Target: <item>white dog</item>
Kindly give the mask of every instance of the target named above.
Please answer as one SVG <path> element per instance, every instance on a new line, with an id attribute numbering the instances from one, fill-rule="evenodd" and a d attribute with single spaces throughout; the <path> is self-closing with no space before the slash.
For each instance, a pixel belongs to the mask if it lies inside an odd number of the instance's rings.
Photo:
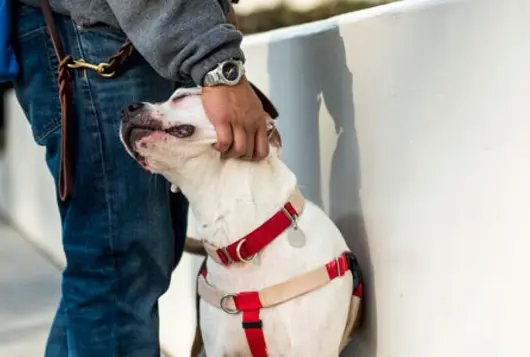
<path id="1" fill-rule="evenodd" d="M 206 116 L 201 99 L 201 88 L 176 90 L 169 100 L 161 104 L 133 103 L 123 110 L 121 138 L 128 151 L 145 169 L 162 175 L 181 190 L 190 202 L 190 208 L 196 219 L 199 234 L 210 257 L 197 281 L 200 297 L 200 325 L 207 357 L 338 357 L 359 315 L 359 306 L 362 286 L 357 265 L 340 232 L 326 214 L 317 206 L 303 198 L 297 189 L 297 178 L 279 158 L 278 147 L 271 145 L 269 156 L 258 163 L 234 159 L 224 160 L 212 146 L 217 141 L 216 132 Z"/>

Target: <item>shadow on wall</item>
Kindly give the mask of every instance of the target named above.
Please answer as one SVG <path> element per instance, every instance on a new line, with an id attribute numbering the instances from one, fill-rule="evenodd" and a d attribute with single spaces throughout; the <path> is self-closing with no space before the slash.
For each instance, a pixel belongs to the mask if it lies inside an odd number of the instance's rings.
<path id="1" fill-rule="evenodd" d="M 317 34 L 289 39 L 272 40 L 269 49 L 270 94 L 281 115 L 278 125 L 283 137 L 283 160 L 297 174 L 301 189 L 308 198 L 323 208 L 320 145 L 330 145 L 330 143 L 320 143 L 319 115 L 322 97 L 333 120 L 336 134 L 339 138 L 332 160 L 329 194 L 329 214 L 346 238 L 350 248 L 357 256 L 362 267 L 365 283 L 365 299 L 366 303 L 364 322 L 359 332 L 341 355 L 345 357 L 377 357 L 377 337 L 376 314 L 372 266 L 359 193 L 361 188 L 359 154 L 355 124 L 353 96 L 353 77 L 348 68 L 344 43 L 337 26 L 333 26 Z"/>

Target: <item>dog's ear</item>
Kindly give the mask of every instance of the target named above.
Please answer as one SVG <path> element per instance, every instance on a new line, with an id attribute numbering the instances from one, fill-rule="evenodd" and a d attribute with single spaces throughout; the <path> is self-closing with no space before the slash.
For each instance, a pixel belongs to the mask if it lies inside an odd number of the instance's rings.
<path id="1" fill-rule="evenodd" d="M 279 115 L 277 110 L 270 100 L 260 89 L 256 87 L 253 83 L 249 82 L 251 86 L 261 102 L 264 110 L 267 114 L 268 118 L 267 127 L 267 131 L 269 142 L 273 147 L 277 149 L 278 156 L 280 155 L 282 144 L 281 136 L 275 125 L 275 120 Z"/>
<path id="2" fill-rule="evenodd" d="M 279 115 L 278 111 L 277 110 L 268 97 L 258 88 L 251 82 L 249 81 L 250 84 L 256 94 L 261 102 L 263 106 L 265 112 L 273 119 L 277 119 Z"/>

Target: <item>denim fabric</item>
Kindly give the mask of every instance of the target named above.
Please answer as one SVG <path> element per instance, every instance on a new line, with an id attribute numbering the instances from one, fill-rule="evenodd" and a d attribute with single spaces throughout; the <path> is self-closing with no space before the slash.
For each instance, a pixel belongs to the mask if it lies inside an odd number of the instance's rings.
<path id="1" fill-rule="evenodd" d="M 63 231 L 63 245 L 67 261 L 62 279 L 62 297 L 48 340 L 46 357 L 156 357 L 160 356 L 159 335 L 158 298 L 167 290 L 171 274 L 182 253 L 186 228 L 187 203 L 184 196 L 171 194 L 168 183 L 162 177 L 148 174 L 126 153 L 119 139 L 119 110 L 132 101 L 162 101 L 167 99 L 175 88 L 175 84 L 160 77 L 141 56 L 137 55 L 130 60 L 131 68 L 118 77 L 110 79 L 102 78 L 92 71 L 76 71 L 73 82 L 74 112 L 72 123 L 76 139 L 74 143 L 74 194 L 67 203 L 58 202 Z M 29 121 L 36 143 L 46 148 L 46 163 L 57 185 L 60 148 L 60 107 L 56 74 L 58 64 L 40 10 L 20 4 L 15 10 L 15 50 L 20 62 L 21 72 L 14 84 L 18 99 Z M 67 17 L 56 15 L 56 21 L 66 52 L 92 63 L 103 62 L 118 49 L 126 38 L 120 31 L 105 27 L 90 29 L 81 29 Z"/>

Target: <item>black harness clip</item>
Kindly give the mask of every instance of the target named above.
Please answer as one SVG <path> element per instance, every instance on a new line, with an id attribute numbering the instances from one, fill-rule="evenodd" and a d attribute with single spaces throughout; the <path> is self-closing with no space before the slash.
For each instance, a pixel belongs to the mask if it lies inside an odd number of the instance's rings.
<path id="1" fill-rule="evenodd" d="M 362 282 L 362 273 L 357 260 L 356 256 L 351 252 L 347 252 L 347 255 L 349 268 L 352 274 L 353 282 L 353 288 L 355 291 Z"/>

